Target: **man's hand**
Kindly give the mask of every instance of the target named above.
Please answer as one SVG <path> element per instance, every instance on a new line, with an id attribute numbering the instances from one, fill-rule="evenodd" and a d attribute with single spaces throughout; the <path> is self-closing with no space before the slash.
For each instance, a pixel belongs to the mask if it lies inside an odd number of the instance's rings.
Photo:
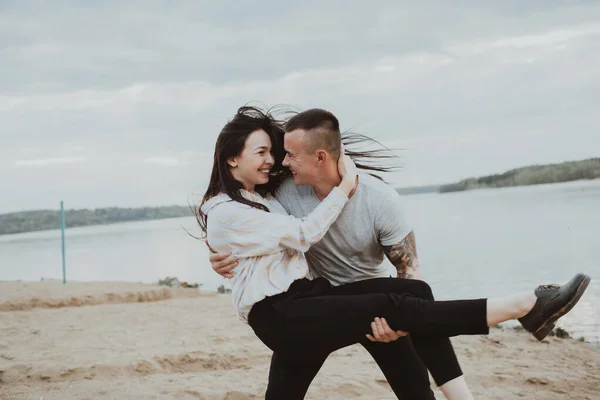
<path id="1" fill-rule="evenodd" d="M 210 246 L 205 239 L 205 243 L 213 254 L 209 258 L 213 270 L 220 275 L 228 279 L 233 278 L 235 274 L 231 271 L 238 266 L 238 262 L 235 257 L 231 257 L 231 253 L 216 253 Z"/>
<path id="2" fill-rule="evenodd" d="M 375 342 L 381 342 L 386 343 L 394 341 L 401 337 L 408 335 L 408 333 L 399 330 L 395 331 L 390 328 L 385 318 L 375 318 L 371 325 L 373 335 L 367 334 L 366 336 L 370 341 Z"/>

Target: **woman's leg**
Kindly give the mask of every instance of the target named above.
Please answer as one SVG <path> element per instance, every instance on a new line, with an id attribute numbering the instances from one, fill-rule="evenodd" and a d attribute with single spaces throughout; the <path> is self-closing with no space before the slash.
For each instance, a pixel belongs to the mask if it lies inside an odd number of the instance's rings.
<path id="1" fill-rule="evenodd" d="M 294 299 L 283 309 L 281 330 L 278 334 L 287 350 L 308 351 L 316 349 L 320 352 L 330 351 L 356 343 L 363 339 L 370 330 L 370 324 L 375 317 L 385 317 L 392 328 L 407 331 L 414 335 L 419 334 L 434 336 L 453 336 L 461 334 L 487 334 L 487 299 L 448 301 L 438 302 L 415 297 L 431 290 L 424 281 L 406 280 L 404 293 L 376 293 L 357 295 L 328 295 Z"/>
<path id="2" fill-rule="evenodd" d="M 320 350 L 330 351 L 359 342 L 370 329 L 370 324 L 374 318 L 380 316 L 386 318 L 393 329 L 406 331 L 414 334 L 434 336 L 450 336 L 477 334 L 488 334 L 489 327 L 511 319 L 519 319 L 522 325 L 540 340 L 556 320 L 568 312 L 579 301 L 591 279 L 583 274 L 578 274 L 565 285 L 548 285 L 540 286 L 533 292 L 493 299 L 438 301 L 426 300 L 402 293 L 377 293 L 361 295 L 328 295 L 293 299 L 281 311 L 280 337 L 288 350 L 292 348 L 299 351 L 303 349 L 310 350 L 311 346 Z M 407 280 L 406 284 L 415 285 L 417 291 L 431 290 L 425 281 Z"/>

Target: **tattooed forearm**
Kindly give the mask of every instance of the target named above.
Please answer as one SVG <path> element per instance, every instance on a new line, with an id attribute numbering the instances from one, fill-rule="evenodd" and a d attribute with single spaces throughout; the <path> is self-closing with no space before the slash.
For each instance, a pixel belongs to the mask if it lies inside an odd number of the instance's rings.
<path id="1" fill-rule="evenodd" d="M 400 242 L 390 246 L 383 246 L 386 255 L 392 264 L 396 267 L 399 278 L 418 279 L 420 275 L 418 271 L 419 263 L 417 254 L 415 236 L 413 230 Z"/>

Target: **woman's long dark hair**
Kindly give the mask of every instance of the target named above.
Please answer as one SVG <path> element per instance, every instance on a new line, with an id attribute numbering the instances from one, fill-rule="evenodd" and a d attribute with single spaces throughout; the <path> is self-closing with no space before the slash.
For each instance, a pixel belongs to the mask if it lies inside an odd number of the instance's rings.
<path id="1" fill-rule="evenodd" d="M 244 148 L 245 142 L 250 134 L 261 129 L 265 131 L 271 140 L 274 164 L 271 170 L 269 182 L 255 187 L 256 192 L 262 195 L 273 194 L 285 177 L 290 176 L 290 171 L 282 165 L 285 154 L 283 143 L 284 132 L 281 123 L 268 111 L 263 111 L 256 107 L 244 106 L 239 108 L 234 116 L 222 129 L 216 141 L 212 171 L 208 187 L 198 208 L 195 213 L 198 222 L 205 238 L 207 230 L 207 215 L 201 211 L 202 206 L 211 198 L 221 193 L 228 194 L 232 200 L 269 212 L 269 210 L 262 204 L 251 201 L 244 197 L 241 192 L 243 188 L 242 183 L 235 179 L 231 173 L 227 160 L 232 157 L 240 155 Z"/>
<path id="2" fill-rule="evenodd" d="M 401 168 L 399 163 L 390 162 L 390 160 L 397 160 L 398 156 L 390 149 L 376 140 L 366 135 L 350 131 L 346 131 L 341 133 L 341 141 L 345 149 L 345 154 L 349 156 L 354 162 L 357 168 L 367 171 L 371 175 L 383 181 L 384 178 L 374 172 L 390 173 Z M 369 145 L 373 145 L 377 148 L 366 149 Z M 358 145 L 363 146 L 362 148 L 351 150 Z"/>

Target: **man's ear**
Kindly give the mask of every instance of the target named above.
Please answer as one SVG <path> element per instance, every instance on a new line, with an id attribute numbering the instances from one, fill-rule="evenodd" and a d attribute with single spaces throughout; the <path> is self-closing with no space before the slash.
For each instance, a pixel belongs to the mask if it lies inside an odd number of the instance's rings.
<path id="1" fill-rule="evenodd" d="M 323 150 L 318 150 L 317 153 L 317 162 L 320 164 L 324 163 L 327 160 L 328 156 L 327 152 Z"/>

